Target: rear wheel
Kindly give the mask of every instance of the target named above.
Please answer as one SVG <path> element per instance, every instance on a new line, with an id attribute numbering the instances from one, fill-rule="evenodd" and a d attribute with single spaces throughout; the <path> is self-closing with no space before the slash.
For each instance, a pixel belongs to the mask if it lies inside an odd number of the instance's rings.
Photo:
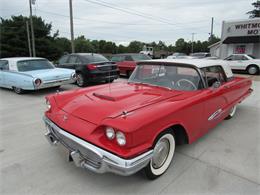
<path id="1" fill-rule="evenodd" d="M 25 91 L 21 88 L 15 87 L 13 87 L 13 91 L 17 94 L 23 94 L 24 92 Z"/>
<path id="2" fill-rule="evenodd" d="M 81 73 L 76 73 L 76 79 L 77 77 L 76 82 L 76 84 L 80 87 L 84 87 L 87 83 L 85 79 L 83 74 Z"/>
<path id="3" fill-rule="evenodd" d="M 255 75 L 259 73 L 259 67 L 255 65 L 251 65 L 249 66 L 248 66 L 247 70 L 248 74 L 253 75 Z"/>
<path id="4" fill-rule="evenodd" d="M 148 179 L 155 179 L 165 173 L 169 166 L 171 162 L 175 152 L 175 139 L 173 134 L 169 132 L 165 132 L 158 138 L 153 151 L 153 156 L 151 160 L 147 166 L 145 168 L 145 173 Z"/>
<path id="5" fill-rule="evenodd" d="M 234 106 L 230 109 L 229 114 L 225 119 L 227 120 L 230 119 L 235 115 L 237 106 L 236 105 Z"/>

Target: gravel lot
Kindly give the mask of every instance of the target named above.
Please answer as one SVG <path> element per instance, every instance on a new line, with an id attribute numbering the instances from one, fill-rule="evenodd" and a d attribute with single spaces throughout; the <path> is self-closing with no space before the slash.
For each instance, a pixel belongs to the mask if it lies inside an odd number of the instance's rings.
<path id="1" fill-rule="evenodd" d="M 65 158 L 57 148 L 51 147 L 44 137 L 44 126 L 42 122 L 42 118 L 45 107 L 44 100 L 44 96 L 55 91 L 51 89 L 20 95 L 16 95 L 11 90 L 0 89 L 0 175 L 0 194 L 55 194 L 59 193 L 64 194 L 78 193 L 91 194 L 121 194 L 126 193 L 151 194 L 178 193 L 185 194 L 189 193 L 194 194 L 210 193 L 217 194 L 221 193 L 230 194 L 260 194 L 260 84 L 259 80 L 260 76 L 254 77 L 254 94 L 241 103 L 238 108 L 235 117 L 228 121 L 224 121 L 206 135 L 193 144 L 178 147 L 174 160 L 166 174 L 154 181 L 149 181 L 144 178 L 141 172 L 129 177 L 124 177 L 111 174 L 98 175 L 86 170 L 75 167 L 73 163 L 66 162 Z M 61 88 L 64 90 L 75 88 L 75 85 L 68 85 Z"/>

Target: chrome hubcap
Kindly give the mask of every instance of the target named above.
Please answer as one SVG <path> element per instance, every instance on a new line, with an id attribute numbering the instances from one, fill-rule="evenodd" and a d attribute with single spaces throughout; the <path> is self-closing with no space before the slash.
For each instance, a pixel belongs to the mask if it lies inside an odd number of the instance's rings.
<path id="1" fill-rule="evenodd" d="M 21 91 L 21 89 L 20 88 L 16 88 L 15 86 L 14 90 L 16 93 L 20 93 Z"/>
<path id="2" fill-rule="evenodd" d="M 83 84 L 83 78 L 81 74 L 78 74 L 77 77 L 77 84 L 80 86 L 84 85 Z"/>
<path id="3" fill-rule="evenodd" d="M 230 116 L 233 116 L 235 114 L 236 110 L 236 106 L 233 106 L 230 111 Z"/>
<path id="4" fill-rule="evenodd" d="M 163 165 L 167 158 L 169 153 L 170 148 L 170 144 L 168 140 L 165 138 L 161 140 L 156 144 L 156 145 L 154 149 L 154 152 L 152 160 L 152 164 L 153 168 L 158 169 Z"/>
<path id="5" fill-rule="evenodd" d="M 252 74 L 256 74 L 257 70 L 257 68 L 255 67 L 250 67 L 249 69 L 249 73 Z"/>

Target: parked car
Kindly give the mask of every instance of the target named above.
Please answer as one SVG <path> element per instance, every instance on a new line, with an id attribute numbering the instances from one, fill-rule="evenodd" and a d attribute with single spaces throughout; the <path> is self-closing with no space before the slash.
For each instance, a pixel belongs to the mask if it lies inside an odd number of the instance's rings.
<path id="1" fill-rule="evenodd" d="M 64 56 L 60 58 L 57 67 L 72 69 L 76 71 L 77 78 L 76 82 L 78 86 L 82 87 L 92 82 L 101 82 L 103 81 L 108 82 L 112 82 L 119 77 L 119 71 L 117 67 L 116 63 L 110 61 L 102 55 L 101 54 L 89 53 L 75 53 L 71 54 L 65 55 Z"/>
<path id="2" fill-rule="evenodd" d="M 167 56 L 167 59 L 178 59 L 188 57 L 185 53 L 180 53 L 176 52 L 171 55 Z"/>
<path id="3" fill-rule="evenodd" d="M 74 70 L 63 69 L 59 68 L 55 68 L 53 64 L 44 58 L 28 57 L 14 57 L 12 58 L 4 58 L 0 59 L 0 87 L 12 89 L 18 94 L 20 94 L 27 90 L 36 90 L 46 88 L 54 87 L 58 87 L 65 84 L 74 83 L 76 79 L 76 75 Z"/>
<path id="4" fill-rule="evenodd" d="M 151 60 L 151 57 L 147 56 L 149 55 L 134 53 L 125 53 L 121 54 L 117 54 L 112 56 L 111 61 L 116 62 L 120 71 L 121 76 L 122 75 L 125 75 L 129 77 L 135 68 L 136 67 L 136 63 L 139 61 L 147 60 Z"/>
<path id="5" fill-rule="evenodd" d="M 233 54 L 225 58 L 225 59 L 232 70 L 241 70 L 245 71 L 249 74 L 253 75 L 258 74 L 260 73 L 260 59 L 256 59 L 254 56 L 247 54 Z"/>
<path id="6" fill-rule="evenodd" d="M 211 54 L 206 52 L 196 52 L 198 53 L 193 53 L 189 55 L 195 58 L 201 59 L 202 58 L 211 57 Z"/>
<path id="7" fill-rule="evenodd" d="M 135 70 L 127 82 L 114 83 L 110 85 L 103 85 L 74 91 L 70 91 L 65 94 L 54 94 L 46 97 L 47 110 L 44 119 L 46 126 L 46 138 L 53 145 L 59 145 L 67 150 L 69 156 L 76 166 L 88 169 L 98 173 L 111 172 L 122 175 L 131 175 L 143 168 L 149 179 L 154 179 L 165 173 L 174 157 L 176 145 L 192 143 L 218 124 L 224 119 L 229 119 L 234 116 L 238 104 L 252 93 L 252 81 L 248 78 L 234 77 L 229 67 L 225 65 L 225 61 L 211 60 L 171 60 L 163 59 L 138 62 Z"/>

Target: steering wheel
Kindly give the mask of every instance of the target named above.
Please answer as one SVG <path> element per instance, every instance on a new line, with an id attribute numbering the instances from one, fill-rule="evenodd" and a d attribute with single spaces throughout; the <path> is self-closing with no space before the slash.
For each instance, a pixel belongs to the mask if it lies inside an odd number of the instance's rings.
<path id="1" fill-rule="evenodd" d="M 191 87 L 195 90 L 197 90 L 197 88 L 193 82 L 189 80 L 185 79 L 181 79 L 176 82 L 178 83 L 176 83 L 179 88 L 181 89 L 185 88 L 184 89 L 188 87 L 180 83 L 188 83 L 188 85 L 193 86 Z"/>

